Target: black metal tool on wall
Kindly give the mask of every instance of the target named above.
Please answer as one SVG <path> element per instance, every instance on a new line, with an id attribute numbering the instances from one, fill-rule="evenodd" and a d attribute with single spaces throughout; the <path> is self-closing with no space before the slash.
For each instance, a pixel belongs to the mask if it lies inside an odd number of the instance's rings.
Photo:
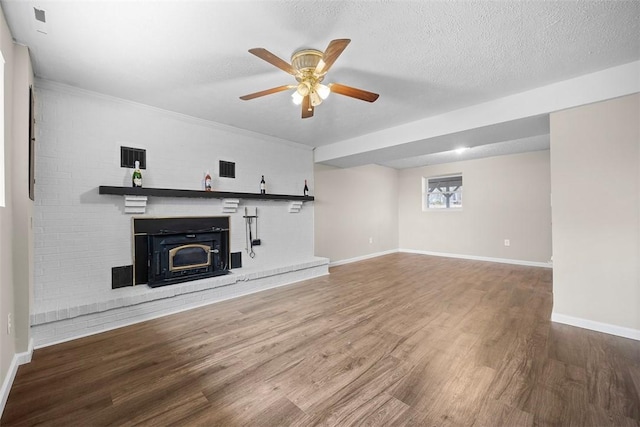
<path id="1" fill-rule="evenodd" d="M 260 239 L 257 238 L 257 221 L 258 215 L 256 206 L 254 215 L 249 215 L 247 206 L 245 208 L 245 215 L 242 217 L 245 218 L 246 245 L 246 250 L 250 257 L 254 258 L 256 254 L 253 249 L 253 246 L 259 246 L 261 243 Z M 257 239 L 253 239 L 253 221 L 255 218 L 256 238 Z"/>
<path id="2" fill-rule="evenodd" d="M 255 239 L 252 239 L 252 245 L 255 246 L 259 246 L 261 245 L 261 241 L 258 237 L 258 219 L 257 206 L 255 209 L 255 231 L 256 231 L 255 235 Z"/>

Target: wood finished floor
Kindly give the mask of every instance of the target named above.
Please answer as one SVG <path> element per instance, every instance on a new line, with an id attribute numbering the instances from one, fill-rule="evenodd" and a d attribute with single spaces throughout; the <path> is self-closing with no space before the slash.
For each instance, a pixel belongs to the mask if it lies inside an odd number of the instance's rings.
<path id="1" fill-rule="evenodd" d="M 528 426 L 533 425 L 640 426 L 640 342 L 549 322 L 552 305 L 551 270 L 547 269 L 406 254 L 394 254 L 330 269 L 330 275 L 34 351 L 32 363 L 20 366 L 1 421 L 2 425 L 41 425 L 82 426 L 102 425 L 313 426 L 377 425 L 382 426 Z"/>

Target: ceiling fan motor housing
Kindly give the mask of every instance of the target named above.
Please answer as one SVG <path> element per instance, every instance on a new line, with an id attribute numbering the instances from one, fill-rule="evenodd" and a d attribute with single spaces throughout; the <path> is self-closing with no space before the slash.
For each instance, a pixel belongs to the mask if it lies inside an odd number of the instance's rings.
<path id="1" fill-rule="evenodd" d="M 303 49 L 305 50 L 300 50 L 294 53 L 291 58 L 291 64 L 295 69 L 299 71 L 299 75 L 295 77 L 299 82 L 307 79 L 313 79 L 319 81 L 323 79 L 325 73 L 316 74 L 315 70 L 319 62 L 322 60 L 324 53 L 314 49 Z"/>

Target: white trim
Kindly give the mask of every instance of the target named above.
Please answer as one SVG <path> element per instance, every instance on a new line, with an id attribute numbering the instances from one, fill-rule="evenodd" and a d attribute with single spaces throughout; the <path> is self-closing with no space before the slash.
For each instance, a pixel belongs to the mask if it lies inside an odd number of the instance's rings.
<path id="1" fill-rule="evenodd" d="M 640 330 L 604 323 L 587 319 L 579 318 L 554 312 L 552 312 L 551 321 L 572 326 L 604 333 L 617 336 L 640 341 Z"/>
<path id="2" fill-rule="evenodd" d="M 453 258 L 474 260 L 498 263 L 513 264 L 518 265 L 538 267 L 548 268 L 552 268 L 552 262 L 540 262 L 521 260 L 489 257 L 460 254 L 455 254 L 435 252 L 401 248 L 397 251 L 404 253 L 410 253 L 434 256 Z"/>
<path id="3" fill-rule="evenodd" d="M 334 261 L 329 263 L 329 267 L 333 267 L 346 264 L 360 261 L 381 256 L 393 253 L 396 253 L 400 250 L 396 249 L 391 250 L 383 251 L 356 257 L 342 260 Z"/>
<path id="4" fill-rule="evenodd" d="M 207 127 L 261 140 L 262 141 L 268 141 L 286 145 L 305 150 L 310 151 L 314 150 L 314 147 L 294 141 L 267 135 L 244 129 L 204 119 L 191 116 L 185 114 L 156 107 L 145 104 L 91 91 L 41 78 L 34 79 L 35 87 L 69 94 L 89 96 L 109 101 L 127 105 L 155 112 L 176 119 L 186 122 Z"/>
<path id="5" fill-rule="evenodd" d="M 14 355 L 0 390 L 0 418 L 2 415 L 19 366 L 30 362 L 32 358 L 32 354 L 34 349 L 34 343 L 33 339 L 30 339 L 27 352 L 18 353 Z"/>
<path id="6" fill-rule="evenodd" d="M 27 351 L 20 353 L 16 354 L 17 360 L 18 365 L 21 365 L 26 364 L 31 362 L 34 348 L 34 340 L 32 337 L 29 341 L 28 347 Z"/>
<path id="7" fill-rule="evenodd" d="M 3 412 L 17 371 L 19 365 L 17 355 L 14 355 L 4 380 L 2 384 L 2 388 L 0 390 L 0 417 Z"/>

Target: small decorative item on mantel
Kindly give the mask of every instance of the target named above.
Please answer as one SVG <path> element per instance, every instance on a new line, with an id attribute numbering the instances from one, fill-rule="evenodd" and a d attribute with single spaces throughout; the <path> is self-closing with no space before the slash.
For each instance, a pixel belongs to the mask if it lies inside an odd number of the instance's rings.
<path id="1" fill-rule="evenodd" d="M 263 174 L 260 183 L 260 193 L 262 194 L 266 194 L 266 183 L 264 177 L 264 175 Z"/>
<path id="2" fill-rule="evenodd" d="M 142 187 L 142 175 L 140 169 L 140 163 L 137 159 L 134 164 L 134 170 L 132 174 L 132 186 L 135 187 Z"/>
<path id="3" fill-rule="evenodd" d="M 305 178 L 304 185 L 303 194 L 304 196 L 308 196 L 309 195 L 309 191 L 307 183 L 307 181 Z"/>
<path id="4" fill-rule="evenodd" d="M 209 172 L 208 170 L 205 174 L 204 181 L 204 190 L 207 191 L 212 191 L 211 177 Z"/>

